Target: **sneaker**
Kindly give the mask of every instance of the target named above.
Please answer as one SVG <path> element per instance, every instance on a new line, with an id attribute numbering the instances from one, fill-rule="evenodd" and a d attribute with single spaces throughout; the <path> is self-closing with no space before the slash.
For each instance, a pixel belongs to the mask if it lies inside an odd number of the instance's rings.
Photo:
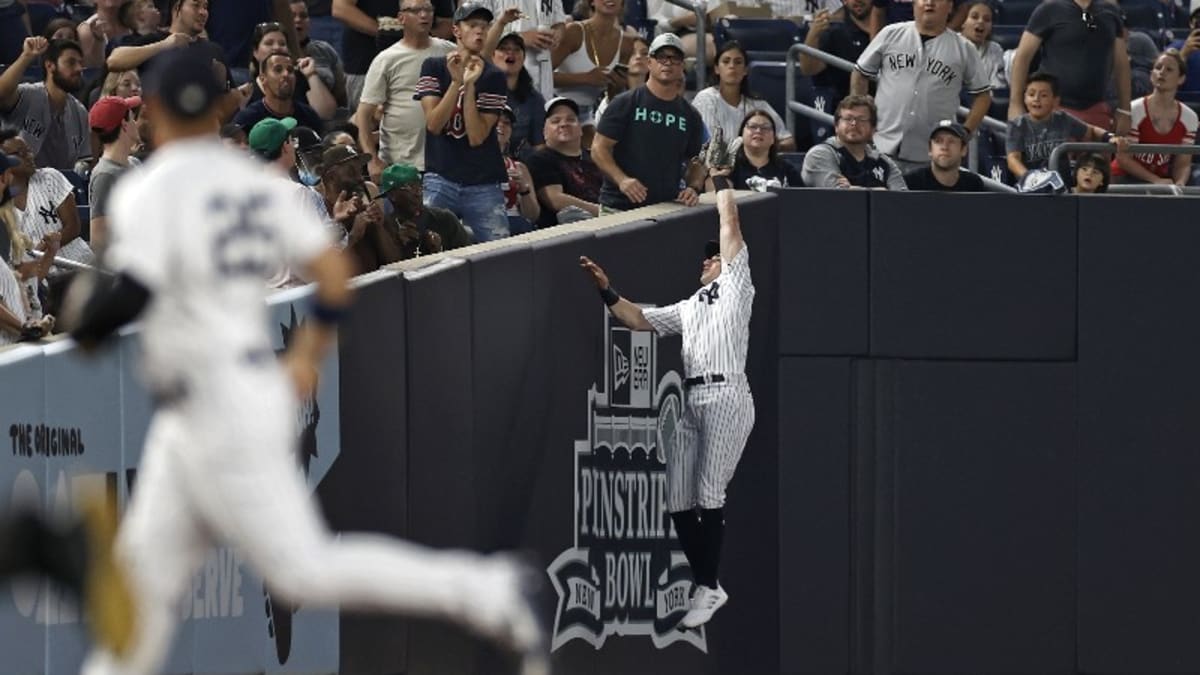
<path id="1" fill-rule="evenodd" d="M 702 585 L 697 586 L 696 593 L 692 596 L 691 607 L 681 621 L 682 626 L 689 629 L 698 627 L 708 622 L 716 611 L 728 601 L 728 595 L 719 584 L 715 590 Z"/>
<path id="2" fill-rule="evenodd" d="M 96 643 L 119 656 L 127 654 L 132 647 L 135 630 L 135 606 L 129 582 L 123 570 L 114 560 L 112 549 L 118 518 L 115 507 L 104 498 L 88 500 L 82 511 L 82 521 L 87 553 L 82 589 L 83 607 Z"/>
<path id="3" fill-rule="evenodd" d="M 540 608 L 540 600 L 545 592 L 545 577 L 538 566 L 518 556 L 502 554 L 493 557 L 486 562 L 495 576 L 492 587 L 499 590 L 486 605 L 491 605 L 490 620 L 477 615 L 475 619 L 476 629 L 516 656 L 519 662 L 519 675 L 550 675 L 549 650 L 549 631 Z"/>

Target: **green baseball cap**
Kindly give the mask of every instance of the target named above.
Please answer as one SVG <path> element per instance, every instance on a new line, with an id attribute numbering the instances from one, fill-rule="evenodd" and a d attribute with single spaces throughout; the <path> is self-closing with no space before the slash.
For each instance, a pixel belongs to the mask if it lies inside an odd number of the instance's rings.
<path id="1" fill-rule="evenodd" d="M 381 175 L 380 188 L 381 194 L 386 193 L 396 187 L 407 184 L 421 181 L 421 177 L 417 169 L 410 165 L 396 163 L 398 164 L 392 164 L 385 168 Z"/>
<path id="2" fill-rule="evenodd" d="M 253 151 L 261 155 L 272 155 L 279 151 L 291 132 L 297 125 L 297 119 L 286 117 L 281 119 L 267 118 L 261 120 L 253 126 L 248 135 L 248 144 Z"/>

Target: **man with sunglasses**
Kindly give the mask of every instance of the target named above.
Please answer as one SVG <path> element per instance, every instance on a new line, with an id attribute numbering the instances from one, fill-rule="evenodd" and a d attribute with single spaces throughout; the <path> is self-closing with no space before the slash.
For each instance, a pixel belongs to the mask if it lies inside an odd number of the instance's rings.
<path id="1" fill-rule="evenodd" d="M 1014 53 L 1010 77 L 1010 91 L 1024 92 L 1034 55 L 1041 53 L 1039 71 L 1055 76 L 1059 83 L 1062 109 L 1089 124 L 1125 137 L 1130 130 L 1132 89 L 1131 70 L 1119 6 L 1104 0 L 1045 0 L 1034 11 Z M 1008 119 L 1015 119 L 1025 112 L 1022 96 L 1014 95 L 1010 98 Z M 1117 94 L 1118 108 L 1113 112 L 1106 101 L 1106 90 L 1111 76 Z"/>
<path id="2" fill-rule="evenodd" d="M 699 154 L 703 142 L 704 128 L 701 114 L 682 95 L 684 51 L 680 38 L 672 33 L 664 33 L 654 39 L 649 48 L 649 77 L 645 85 L 618 95 L 609 104 L 599 124 L 592 146 L 593 160 L 607 176 L 600 193 L 602 213 L 620 211 L 655 203 L 674 201 L 690 206 L 696 204 L 705 178 L 705 166 L 691 160 Z"/>

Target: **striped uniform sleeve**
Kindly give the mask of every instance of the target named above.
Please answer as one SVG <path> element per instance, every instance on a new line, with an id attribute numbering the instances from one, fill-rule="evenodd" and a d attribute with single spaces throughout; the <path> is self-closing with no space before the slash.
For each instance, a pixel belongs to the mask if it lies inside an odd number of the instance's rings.
<path id="1" fill-rule="evenodd" d="M 978 51 L 968 40 L 960 35 L 957 35 L 965 59 L 964 80 L 964 85 L 969 95 L 973 96 L 988 92 L 992 89 L 991 80 L 991 75 L 984 66 L 983 60 Z"/>
<path id="2" fill-rule="evenodd" d="M 896 29 L 899 24 L 891 24 L 883 28 L 867 46 L 859 57 L 855 65 L 856 70 L 863 75 L 873 79 L 877 78 L 881 69 L 883 54 L 896 33 Z"/>
<path id="3" fill-rule="evenodd" d="M 665 307 L 651 308 L 643 308 L 643 314 L 645 318 L 659 335 L 666 336 L 681 334 L 683 329 L 681 310 L 682 301 Z"/>
<path id="4" fill-rule="evenodd" d="M 477 84 L 476 91 L 476 103 L 480 112 L 498 115 L 502 113 L 507 101 L 507 83 L 504 73 L 497 68 L 487 68 Z"/>
<path id="5" fill-rule="evenodd" d="M 740 287 L 752 287 L 751 275 L 750 271 L 748 246 L 744 243 L 732 260 L 723 260 L 722 276 L 728 276 L 730 280 Z"/>
<path id="6" fill-rule="evenodd" d="M 428 57 L 422 63 L 420 75 L 416 85 L 413 98 L 418 101 L 429 96 L 436 96 L 440 98 L 444 93 L 439 76 L 441 72 L 445 70 L 445 57 Z"/>

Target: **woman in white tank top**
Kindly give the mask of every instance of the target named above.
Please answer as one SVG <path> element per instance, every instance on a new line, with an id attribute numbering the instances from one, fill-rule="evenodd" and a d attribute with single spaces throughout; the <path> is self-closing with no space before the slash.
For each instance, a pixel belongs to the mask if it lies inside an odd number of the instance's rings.
<path id="1" fill-rule="evenodd" d="M 626 78 L 613 67 L 627 62 L 632 49 L 632 43 L 626 39 L 619 23 L 623 7 L 623 0 L 590 0 L 591 16 L 586 20 L 568 24 L 563 38 L 552 53 L 552 62 L 555 68 L 554 80 L 556 95 L 568 97 L 580 106 L 579 118 L 583 133 L 583 147 L 589 147 L 595 131 L 594 113 L 598 102 L 609 84 L 623 85 Z"/>

